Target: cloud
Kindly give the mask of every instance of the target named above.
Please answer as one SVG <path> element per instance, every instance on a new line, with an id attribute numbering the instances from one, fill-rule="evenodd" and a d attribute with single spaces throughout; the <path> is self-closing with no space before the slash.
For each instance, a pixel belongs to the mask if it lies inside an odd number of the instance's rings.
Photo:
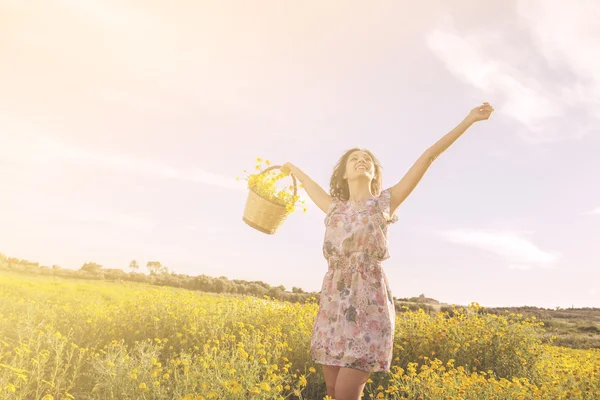
<path id="1" fill-rule="evenodd" d="M 433 52 L 444 61 L 451 72 L 468 83 L 493 97 L 499 96 L 505 98 L 505 103 L 494 107 L 503 113 L 523 123 L 533 130 L 541 129 L 540 123 L 561 112 L 558 106 L 544 91 L 541 82 L 534 79 L 526 80 L 518 70 L 502 60 L 496 59 L 487 54 L 491 50 L 483 43 L 484 39 L 479 36 L 462 37 L 454 28 L 434 30 L 428 37 L 428 43 Z"/>
<path id="2" fill-rule="evenodd" d="M 89 166 L 98 168 L 113 169 L 120 172 L 127 172 L 162 179 L 176 180 L 205 185 L 242 192 L 247 192 L 247 181 L 243 180 L 236 181 L 235 178 L 207 171 L 200 168 L 184 169 L 179 169 L 157 161 L 141 159 L 130 155 L 89 149 L 72 144 L 47 134 L 43 135 L 34 133 L 39 131 L 35 126 L 11 119 L 0 115 L 0 148 L 4 150 L 0 154 L 0 162 L 6 162 L 10 164 L 24 163 L 28 166 L 35 165 L 55 165 L 59 163 L 71 163 L 81 167 Z M 299 201 L 305 201 L 309 209 L 308 198 L 303 191 L 299 190 Z M 129 221 L 124 224 L 130 224 L 144 225 Z M 125 218 L 117 217 L 121 222 Z"/>
<path id="3" fill-rule="evenodd" d="M 50 137 L 42 137 L 38 139 L 43 142 L 45 149 L 50 149 L 53 155 L 64 161 L 69 161 L 101 167 L 116 169 L 116 170 L 153 176 L 157 178 L 177 180 L 199 183 L 229 189 L 241 190 L 244 187 L 232 178 L 205 171 L 201 169 L 187 170 L 181 170 L 159 162 L 141 159 L 128 155 L 92 150 L 74 146 Z"/>
<path id="4" fill-rule="evenodd" d="M 442 237 L 449 242 L 462 245 L 476 248 L 501 256 L 509 262 L 509 268 L 513 269 L 526 270 L 535 267 L 549 267 L 558 259 L 559 255 L 542 250 L 529 240 L 524 233 L 517 232 L 503 231 L 471 230 L 464 229 L 460 230 L 455 230 L 439 232 Z"/>
<path id="5" fill-rule="evenodd" d="M 39 134 L 40 130 L 34 125 L 9 118 L 0 114 L 0 150 L 0 163 L 4 162 L 10 165 L 21 164 L 40 167 L 53 166 L 61 163 L 74 164 L 79 167 L 94 167 L 108 169 L 162 179 L 175 180 L 205 185 L 242 192 L 247 192 L 247 181 L 243 180 L 236 181 L 235 177 L 231 177 L 207 171 L 200 168 L 184 169 L 179 169 L 163 163 L 152 160 L 141 159 L 130 155 L 89 149 L 72 144 L 48 134 Z M 147 226 L 144 222 L 130 220 L 125 216 L 116 215 L 112 221 L 125 226 Z M 306 207 L 310 208 L 309 199 L 302 190 L 298 190 L 299 201 L 305 201 Z M 81 215 L 95 215 L 92 211 Z"/>
<path id="6" fill-rule="evenodd" d="M 493 30 L 486 26 L 456 29 L 450 16 L 427 36 L 427 43 L 432 52 L 442 60 L 450 72 L 463 81 L 481 91 L 489 101 L 494 103 L 497 114 L 511 118 L 526 128 L 519 132 L 523 139 L 532 143 L 551 142 L 578 138 L 600 129 L 600 60 L 595 56 L 600 50 L 600 29 L 594 16 L 600 14 L 600 4 L 578 2 L 565 3 L 529 0 L 518 2 L 516 20 L 524 30 Z"/>
<path id="7" fill-rule="evenodd" d="M 592 211 L 585 212 L 584 215 L 600 215 L 600 206 L 596 208 L 591 210 Z"/>
<path id="8" fill-rule="evenodd" d="M 204 184 L 234 190 L 244 190 L 246 186 L 242 181 L 236 183 L 235 178 L 216 174 L 197 168 L 189 170 L 182 170 L 157 161 L 142 159 L 126 154 L 94 150 L 78 146 L 59 139 L 48 134 L 39 134 L 40 130 L 35 126 L 0 115 L 0 147 L 3 151 L 0 155 L 0 161 L 15 163 L 24 163 L 28 165 L 43 165 L 59 163 L 73 163 L 79 166 L 88 166 L 113 169 L 119 171 L 151 176 L 156 178 L 178 180 Z"/>

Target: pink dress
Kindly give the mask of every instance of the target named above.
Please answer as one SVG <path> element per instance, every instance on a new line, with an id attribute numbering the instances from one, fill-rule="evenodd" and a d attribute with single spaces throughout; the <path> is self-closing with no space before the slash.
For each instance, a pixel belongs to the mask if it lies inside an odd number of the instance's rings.
<path id="1" fill-rule="evenodd" d="M 395 309 L 387 278 L 382 268 L 382 261 L 390 257 L 387 242 L 387 232 L 389 224 L 397 221 L 397 215 L 390 215 L 390 189 L 386 189 L 377 197 L 370 198 L 363 205 L 332 198 L 325 221 L 326 228 L 323 249 L 324 255 L 328 262 L 328 269 L 323 280 L 320 297 L 319 308 L 312 332 L 310 353 L 313 361 L 320 364 L 348 367 L 369 372 L 389 372 L 392 359 L 395 322 Z"/>

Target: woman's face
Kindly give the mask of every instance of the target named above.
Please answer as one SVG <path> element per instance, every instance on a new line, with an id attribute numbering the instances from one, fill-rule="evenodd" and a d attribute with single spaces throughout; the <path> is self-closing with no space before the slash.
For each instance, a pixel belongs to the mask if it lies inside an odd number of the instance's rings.
<path id="1" fill-rule="evenodd" d="M 348 158 L 345 167 L 345 178 L 349 180 L 366 177 L 370 180 L 374 179 L 375 171 L 375 166 L 373 161 L 367 152 L 360 150 L 358 150 L 351 153 Z"/>

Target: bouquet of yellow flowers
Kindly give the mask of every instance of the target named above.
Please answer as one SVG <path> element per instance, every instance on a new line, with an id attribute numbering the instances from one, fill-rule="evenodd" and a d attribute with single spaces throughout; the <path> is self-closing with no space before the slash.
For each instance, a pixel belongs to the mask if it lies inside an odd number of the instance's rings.
<path id="1" fill-rule="evenodd" d="M 243 220 L 250 226 L 262 232 L 269 234 L 273 234 L 286 218 L 291 213 L 295 211 L 296 206 L 303 206 L 303 211 L 306 213 L 305 200 L 300 201 L 297 191 L 297 185 L 296 178 L 290 173 L 294 185 L 278 186 L 277 184 L 279 180 L 289 175 L 282 171 L 277 172 L 274 170 L 282 168 L 279 166 L 270 166 L 269 160 L 264 160 L 266 167 L 264 170 L 262 158 L 257 158 L 255 168 L 259 172 L 251 174 L 244 178 L 236 178 L 236 180 L 244 179 L 248 181 L 248 186 L 249 192 L 244 213 Z"/>

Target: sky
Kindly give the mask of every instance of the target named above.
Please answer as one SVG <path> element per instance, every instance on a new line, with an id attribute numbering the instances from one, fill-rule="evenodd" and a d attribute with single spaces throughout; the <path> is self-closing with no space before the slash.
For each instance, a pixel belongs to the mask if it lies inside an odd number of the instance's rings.
<path id="1" fill-rule="evenodd" d="M 252 169 L 258 156 L 275 164 L 294 163 L 327 190 L 334 165 L 345 151 L 356 146 L 370 149 L 383 164 L 383 187 L 395 185 L 424 151 L 459 123 L 472 108 L 487 100 L 496 110 L 489 120 L 477 123 L 434 162 L 416 189 L 398 209 L 399 221 L 389 228 L 390 258 L 382 263 L 394 297 L 427 296 L 452 305 L 476 302 L 484 306 L 600 307 L 600 156 L 600 26 L 596 21 L 600 5 L 593 1 L 419 1 L 342 2 L 208 1 L 57 0 L 51 3 L 14 0 L 0 0 L 0 253 L 76 270 L 86 262 L 127 270 L 130 261 L 159 261 L 176 273 L 254 280 L 319 292 L 327 267 L 322 251 L 325 214 L 307 199 L 307 213 L 293 212 L 273 236 L 258 232 L 241 221 L 247 196 L 243 170 Z"/>

